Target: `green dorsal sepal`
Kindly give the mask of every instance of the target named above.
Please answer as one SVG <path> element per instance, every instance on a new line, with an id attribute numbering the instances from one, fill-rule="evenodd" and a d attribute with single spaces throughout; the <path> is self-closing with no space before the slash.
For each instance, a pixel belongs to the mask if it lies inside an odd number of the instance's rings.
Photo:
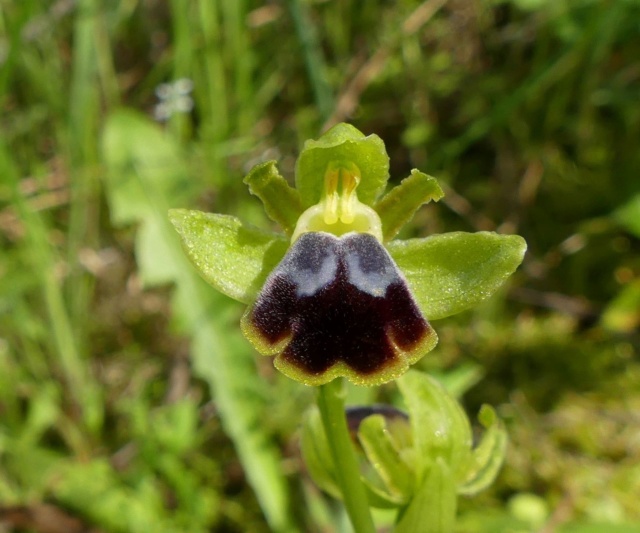
<path id="1" fill-rule="evenodd" d="M 348 124 L 337 124 L 318 139 L 306 141 L 296 164 L 296 188 L 300 192 L 303 208 L 308 208 L 321 201 L 325 184 L 323 179 L 329 165 L 337 161 L 344 162 L 355 165 L 361 171 L 361 181 L 358 188 L 358 197 L 361 202 L 371 206 L 385 189 L 389 175 L 389 160 L 383 141 L 376 135 L 366 136 L 356 128 Z"/>

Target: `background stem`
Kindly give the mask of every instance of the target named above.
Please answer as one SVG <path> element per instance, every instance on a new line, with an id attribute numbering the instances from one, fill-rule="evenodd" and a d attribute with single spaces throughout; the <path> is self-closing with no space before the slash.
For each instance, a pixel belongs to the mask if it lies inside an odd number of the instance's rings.
<path id="1" fill-rule="evenodd" d="M 343 497 L 344 503 L 356 533 L 375 533 L 375 529 L 370 512 L 367 496 L 361 480 L 357 459 L 349 434 L 344 409 L 344 389 L 342 379 L 337 379 L 320 387 L 318 402 L 322 420 L 336 468 L 336 473 Z"/>

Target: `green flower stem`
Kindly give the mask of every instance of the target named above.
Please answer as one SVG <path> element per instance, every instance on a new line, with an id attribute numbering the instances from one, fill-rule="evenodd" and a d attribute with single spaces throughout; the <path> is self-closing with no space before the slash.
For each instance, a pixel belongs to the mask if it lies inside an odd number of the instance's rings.
<path id="1" fill-rule="evenodd" d="M 320 387 L 318 405 L 336 470 L 336 475 L 343 497 L 346 508 L 356 533 L 375 533 L 375 528 L 370 512 L 368 498 L 363 484 L 361 480 L 356 454 L 351 441 L 345 416 L 344 393 L 343 379 L 336 379 Z"/>

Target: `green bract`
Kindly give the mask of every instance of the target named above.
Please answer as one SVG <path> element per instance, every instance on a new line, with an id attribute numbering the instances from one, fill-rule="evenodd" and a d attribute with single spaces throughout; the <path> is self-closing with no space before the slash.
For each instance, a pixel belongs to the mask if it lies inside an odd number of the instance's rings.
<path id="1" fill-rule="evenodd" d="M 185 251 L 202 276 L 219 291 L 250 306 L 242 319 L 243 332 L 261 354 L 275 356 L 275 365 L 289 377 L 310 385 L 320 385 L 342 375 L 359 384 L 372 385 L 395 379 L 435 346 L 437 338 L 428 321 L 464 311 L 490 296 L 519 265 L 527 245 L 521 237 L 487 233 L 451 233 L 404 241 L 391 240 L 421 205 L 444 196 L 436 180 L 416 170 L 398 186 L 382 196 L 388 180 L 389 161 L 382 140 L 375 135 L 366 136 L 349 124 L 338 124 L 317 140 L 307 140 L 296 165 L 295 189 L 279 174 L 274 161 L 256 166 L 244 180 L 252 193 L 262 199 L 267 215 L 282 227 L 284 234 L 262 231 L 230 216 L 178 209 L 170 211 L 170 218 L 181 237 Z"/>
<path id="2" fill-rule="evenodd" d="M 367 489 L 370 506 L 402 509 L 395 532 L 434 531 L 453 531 L 457 495 L 473 495 L 490 485 L 497 474 L 504 458 L 507 440 L 506 431 L 491 407 L 483 406 L 478 417 L 486 431 L 476 448 L 472 448 L 471 428 L 465 413 L 455 399 L 434 379 L 425 374 L 411 370 L 397 381 L 409 413 L 408 419 L 397 416 L 392 417 L 376 413 L 380 408 L 372 409 L 373 414 L 364 418 L 354 431 L 366 461 L 362 464 L 361 475 Z M 342 498 L 337 481 L 336 468 L 329 449 L 327 437 L 318 412 L 315 408 L 308 413 L 303 426 L 301 444 L 306 466 L 316 483 L 328 493 L 338 498 Z"/>

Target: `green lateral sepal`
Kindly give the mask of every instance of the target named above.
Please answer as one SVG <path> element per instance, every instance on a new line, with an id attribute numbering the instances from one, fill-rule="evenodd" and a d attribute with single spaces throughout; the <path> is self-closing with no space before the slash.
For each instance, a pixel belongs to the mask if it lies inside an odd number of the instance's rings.
<path id="1" fill-rule="evenodd" d="M 169 213 L 169 217 L 180 236 L 185 252 L 202 277 L 210 284 L 224 294 L 246 304 L 251 303 L 257 295 L 268 275 L 284 256 L 289 244 L 288 240 L 280 235 L 267 232 L 243 223 L 235 217 L 182 209 L 171 209 Z"/>
<path id="2" fill-rule="evenodd" d="M 493 294 L 514 271 L 522 261 L 526 248 L 526 243 L 522 237 L 515 235 L 501 235 L 491 232 L 465 233 L 461 231 L 430 236 L 426 238 L 401 241 L 393 241 L 386 244 L 387 249 L 405 276 L 419 307 L 427 319 L 434 320 L 446 317 L 473 307 Z"/>

